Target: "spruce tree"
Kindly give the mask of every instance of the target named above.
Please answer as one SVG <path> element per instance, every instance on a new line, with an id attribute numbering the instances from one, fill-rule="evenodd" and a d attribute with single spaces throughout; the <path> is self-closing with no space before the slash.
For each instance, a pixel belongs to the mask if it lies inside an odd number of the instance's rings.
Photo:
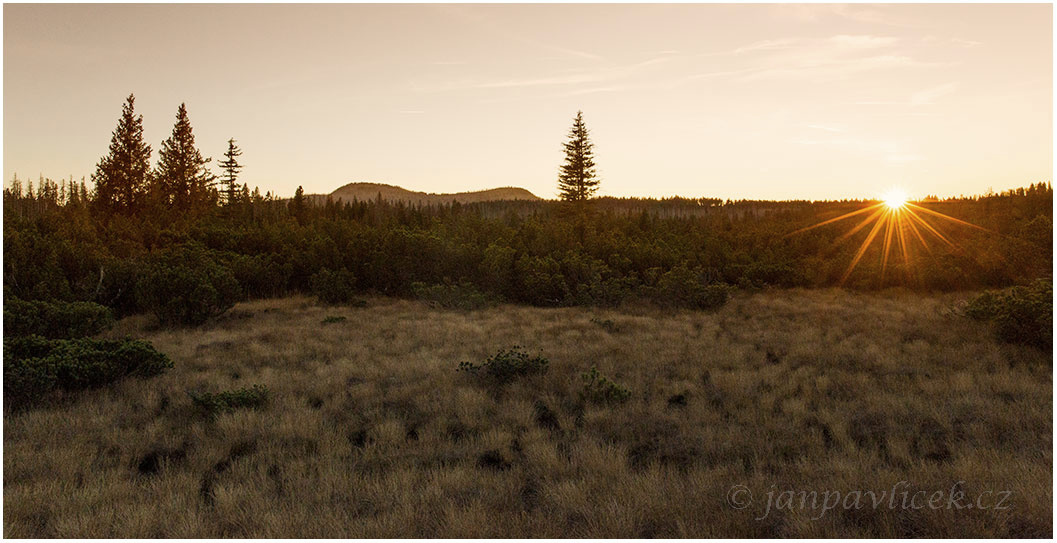
<path id="1" fill-rule="evenodd" d="M 181 104 L 178 109 L 176 120 L 171 136 L 163 142 L 159 150 L 159 161 L 155 173 L 155 182 L 162 201 L 181 211 L 201 210 L 215 204 L 216 195 L 213 185 L 216 179 L 205 166 L 211 159 L 204 159 L 195 145 L 194 137 L 187 113 L 185 104 Z"/>
<path id="2" fill-rule="evenodd" d="M 560 196 L 563 200 L 580 203 L 584 202 L 588 199 L 598 190 L 599 180 L 596 173 L 593 150 L 593 144 L 590 140 L 589 133 L 583 120 L 582 111 L 578 111 L 571 129 L 568 135 L 569 140 L 564 144 L 565 160 L 561 166 L 558 180 Z"/>
<path id="3" fill-rule="evenodd" d="M 237 157 L 241 156 L 242 152 L 240 148 L 236 145 L 234 139 L 229 139 L 228 144 L 228 149 L 224 154 L 224 159 L 217 164 L 222 168 L 221 183 L 223 184 L 225 193 L 225 203 L 231 205 L 237 202 L 239 198 L 239 186 L 237 183 L 237 176 L 243 165 L 238 162 Z"/>
<path id="4" fill-rule="evenodd" d="M 122 109 L 122 114 L 117 127 L 113 132 L 108 154 L 100 160 L 92 177 L 95 187 L 95 203 L 106 212 L 131 212 L 142 206 L 150 178 L 150 164 L 151 148 L 143 139 L 143 116 L 134 116 L 134 95 L 130 94 Z"/>

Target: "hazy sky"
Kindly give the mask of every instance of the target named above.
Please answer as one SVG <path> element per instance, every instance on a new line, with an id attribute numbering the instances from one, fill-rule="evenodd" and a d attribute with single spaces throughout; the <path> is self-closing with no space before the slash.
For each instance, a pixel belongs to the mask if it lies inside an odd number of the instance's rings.
<path id="1" fill-rule="evenodd" d="M 873 197 L 899 185 L 912 195 L 978 193 L 1052 179 L 1052 7 L 1043 5 L 4 5 L 4 177 L 88 177 L 107 148 L 125 97 L 132 91 L 154 153 L 171 131 L 178 104 L 185 101 L 200 149 L 217 160 L 233 136 L 244 150 L 244 182 L 288 196 L 300 184 L 310 193 L 327 192 L 352 181 L 382 182 L 430 192 L 450 192 L 521 185 L 542 197 L 554 197 L 562 142 L 577 110 L 581 108 L 595 141 L 603 194 L 622 196 L 709 196 L 764 199 Z"/>

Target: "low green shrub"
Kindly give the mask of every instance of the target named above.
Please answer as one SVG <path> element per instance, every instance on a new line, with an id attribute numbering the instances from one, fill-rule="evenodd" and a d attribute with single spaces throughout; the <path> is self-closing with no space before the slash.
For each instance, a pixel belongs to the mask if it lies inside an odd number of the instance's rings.
<path id="1" fill-rule="evenodd" d="M 317 296 L 320 302 L 333 305 L 346 304 L 356 301 L 356 279 L 353 273 L 344 268 L 335 271 L 325 268 L 311 276 L 310 282 L 313 294 Z"/>
<path id="2" fill-rule="evenodd" d="M 464 282 L 457 284 L 438 284 L 430 285 L 420 282 L 416 282 L 411 285 L 412 291 L 417 298 L 429 302 L 432 306 L 452 309 L 469 310 L 480 309 L 497 303 L 493 297 L 479 290 L 470 283 Z"/>
<path id="3" fill-rule="evenodd" d="M 708 281 L 708 274 L 699 268 L 691 269 L 684 264 L 673 268 L 659 277 L 656 286 L 644 290 L 650 298 L 664 305 L 697 309 L 712 309 L 720 307 L 728 302 L 730 295 L 730 288 L 727 284 Z"/>
<path id="4" fill-rule="evenodd" d="M 241 296 L 241 290 L 232 273 L 216 259 L 210 251 L 194 246 L 185 246 L 162 253 L 151 263 L 146 274 L 137 286 L 137 298 L 142 308 L 148 308 L 155 314 L 162 325 L 171 326 L 196 326 L 229 310 Z"/>
<path id="5" fill-rule="evenodd" d="M 3 302 L 4 336 L 24 336 L 35 335 L 50 339 L 64 339 L 94 335 L 110 328 L 114 321 L 111 311 L 104 306 L 89 302 L 76 302 L 68 303 L 37 300 L 33 301 L 26 301 L 15 298 L 8 298 Z"/>
<path id="6" fill-rule="evenodd" d="M 487 382 L 501 385 L 509 383 L 521 377 L 544 374 L 548 371 L 549 360 L 540 355 L 532 356 L 522 350 L 520 346 L 514 346 L 509 349 L 500 351 L 479 365 L 468 362 L 461 362 L 457 371 L 465 372 Z"/>
<path id="7" fill-rule="evenodd" d="M 160 374 L 173 366 L 168 357 L 157 351 L 147 342 L 135 340 L 98 340 L 85 338 L 62 340 L 53 340 L 38 336 L 4 338 L 4 398 L 6 406 L 14 408 L 26 407 L 43 400 L 54 391 L 77 391 L 107 385 L 128 376 L 148 377 Z"/>
<path id="8" fill-rule="evenodd" d="M 344 316 L 326 316 L 321 322 L 321 324 L 330 324 L 344 322 L 348 319 Z"/>
<path id="9" fill-rule="evenodd" d="M 583 385 L 580 395 L 582 401 L 598 404 L 619 404 L 624 403 L 630 399 L 631 393 L 627 388 L 612 381 L 603 375 L 593 366 L 589 371 L 581 374 Z"/>
<path id="10" fill-rule="evenodd" d="M 1052 345 L 1052 322 L 1053 308 L 1052 281 L 1041 279 L 1026 286 L 1019 286 L 1003 291 L 991 291 L 985 292 L 969 302 L 964 313 L 972 319 L 994 322 L 997 337 L 1005 342 L 1029 345 L 1048 350 Z"/>
<path id="11" fill-rule="evenodd" d="M 261 409 L 267 405 L 269 398 L 269 389 L 262 385 L 254 385 L 249 387 L 215 393 L 204 393 L 188 392 L 194 406 L 211 418 L 219 414 L 231 412 L 237 409 Z"/>

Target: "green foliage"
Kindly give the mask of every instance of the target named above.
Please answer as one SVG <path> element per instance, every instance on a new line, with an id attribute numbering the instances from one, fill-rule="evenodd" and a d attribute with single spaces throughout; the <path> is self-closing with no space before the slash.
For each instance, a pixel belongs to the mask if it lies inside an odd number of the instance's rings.
<path id="1" fill-rule="evenodd" d="M 21 336 L 36 335 L 51 339 L 59 339 L 91 336 L 108 329 L 113 325 L 113 316 L 109 308 L 90 302 L 75 302 L 69 303 L 41 301 L 25 301 L 15 298 L 7 298 L 3 307 L 5 336 Z"/>
<path id="2" fill-rule="evenodd" d="M 1005 291 L 988 291 L 971 300 L 965 309 L 965 314 L 973 319 L 994 322 L 997 337 L 1005 342 L 1029 345 L 1044 349 L 1050 349 L 1052 345 L 1052 327 L 1053 305 L 1052 282 L 1045 279 L 1039 279 L 1027 286 L 1017 286 Z"/>
<path id="3" fill-rule="evenodd" d="M 85 338 L 52 340 L 38 336 L 4 337 L 4 393 L 5 405 L 15 408 L 26 407 L 44 399 L 53 391 L 77 391 L 107 385 L 128 376 L 147 377 L 157 375 L 172 367 L 172 363 L 165 355 L 158 352 L 147 342 L 132 340 L 97 340 Z"/>
<path id="4" fill-rule="evenodd" d="M 661 275 L 656 286 L 652 291 L 655 300 L 673 306 L 697 309 L 713 309 L 725 305 L 730 295 L 730 288 L 727 284 L 707 282 L 706 274 L 699 268 L 691 269 L 685 265 L 680 265 Z"/>
<path id="5" fill-rule="evenodd" d="M 451 309 L 472 310 L 487 307 L 495 304 L 495 299 L 487 294 L 478 290 L 472 283 L 464 282 L 457 284 L 443 284 L 427 285 L 421 282 L 416 282 L 411 285 L 412 291 L 417 298 L 429 302 L 434 306 Z"/>
<path id="6" fill-rule="evenodd" d="M 194 406 L 211 418 L 223 413 L 228 413 L 238 409 L 263 409 L 269 402 L 269 389 L 263 385 L 254 385 L 249 387 L 215 393 L 205 393 L 187 392 Z"/>
<path id="7" fill-rule="evenodd" d="M 344 268 L 334 271 L 324 268 L 311 277 L 312 292 L 317 296 L 320 301 L 329 304 L 347 304 L 356 300 L 356 278 L 351 272 Z"/>
<path id="8" fill-rule="evenodd" d="M 627 402 L 631 396 L 631 392 L 625 387 L 608 379 L 593 366 L 589 371 L 581 374 L 582 386 L 580 397 L 582 401 L 598 404 L 621 404 Z"/>
<path id="9" fill-rule="evenodd" d="M 229 310 L 241 296 L 239 285 L 228 268 L 221 264 L 210 251 L 194 246 L 184 246 L 163 253 L 150 264 L 142 281 L 138 284 L 137 297 L 141 307 L 149 309 L 155 314 L 161 324 L 169 326 L 189 326 L 198 325 Z"/>
<path id="10" fill-rule="evenodd" d="M 149 273 L 159 256 L 184 247 L 199 247 L 213 264 L 228 271 L 247 299 L 316 293 L 337 300 L 351 300 L 354 292 L 376 292 L 391 296 L 423 296 L 441 305 L 476 306 L 481 298 L 543 306 L 584 305 L 612 307 L 631 299 L 670 307 L 715 308 L 730 295 L 726 283 L 740 288 L 837 286 L 867 231 L 842 244 L 833 243 L 850 228 L 832 223 L 788 237 L 787 233 L 863 208 L 865 202 L 724 202 L 712 199 L 634 199 L 592 198 L 592 213 L 569 214 L 561 202 L 495 202 L 417 206 L 381 201 L 332 202 L 321 205 L 303 194 L 296 206 L 287 199 L 246 190 L 251 196 L 205 214 L 143 213 L 133 217 L 104 213 L 57 198 L 53 183 L 43 180 L 48 189 L 31 197 L 4 194 L 4 294 L 26 300 L 90 300 L 110 307 L 117 316 L 158 310 L 155 302 L 177 297 L 204 300 L 196 279 L 166 289 L 148 284 Z M 948 224 L 944 232 L 961 250 L 932 242 L 930 251 L 912 251 L 909 264 L 890 258 L 887 274 L 882 274 L 880 247 L 871 246 L 844 285 L 857 290 L 902 286 L 920 291 L 1011 287 L 1051 273 L 1052 188 L 1044 183 L 1007 194 L 923 204 L 948 215 L 989 229 L 985 231 Z M 144 290 L 165 290 L 158 296 L 139 296 L 139 283 L 148 283 Z"/>
<path id="11" fill-rule="evenodd" d="M 344 322 L 348 319 L 344 316 L 326 316 L 321 322 L 321 324 L 330 324 Z"/>
<path id="12" fill-rule="evenodd" d="M 460 363 L 458 371 L 467 373 L 483 381 L 495 384 L 504 385 L 526 376 L 546 374 L 550 361 L 541 355 L 533 356 L 523 351 L 520 346 L 516 345 L 509 349 L 499 351 L 480 365 L 465 361 Z"/>

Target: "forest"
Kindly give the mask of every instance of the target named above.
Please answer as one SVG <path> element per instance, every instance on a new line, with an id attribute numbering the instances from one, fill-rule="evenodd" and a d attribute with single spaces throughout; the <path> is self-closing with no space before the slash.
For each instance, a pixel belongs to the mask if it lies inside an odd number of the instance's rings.
<path id="1" fill-rule="evenodd" d="M 402 297 L 439 296 L 459 302 L 490 300 L 545 306 L 578 305 L 615 306 L 628 299 L 647 299 L 664 306 L 709 307 L 724 299 L 724 288 L 836 287 L 866 232 L 835 242 L 850 227 L 835 223 L 790 236 L 796 230 L 866 206 L 868 202 L 701 202 L 696 200 L 594 199 L 583 214 L 563 202 L 491 202 L 414 207 L 383 201 L 307 203 L 306 199 L 253 196 L 195 211 L 156 209 L 127 214 L 98 212 L 89 193 L 72 192 L 45 179 L 31 190 L 6 189 L 4 195 L 4 297 L 28 300 L 89 301 L 110 307 L 118 316 L 150 310 L 175 312 L 174 320 L 194 325 L 241 300 L 283 296 L 294 293 L 323 294 L 334 302 L 347 302 L 366 292 Z M 1012 286 L 1048 276 L 1051 268 L 1052 188 L 1046 183 L 988 196 L 920 204 L 987 230 L 937 224 L 954 244 L 934 243 L 881 274 L 879 247 L 871 247 L 842 286 L 863 291 L 899 287 L 922 291 L 949 291 Z"/>

